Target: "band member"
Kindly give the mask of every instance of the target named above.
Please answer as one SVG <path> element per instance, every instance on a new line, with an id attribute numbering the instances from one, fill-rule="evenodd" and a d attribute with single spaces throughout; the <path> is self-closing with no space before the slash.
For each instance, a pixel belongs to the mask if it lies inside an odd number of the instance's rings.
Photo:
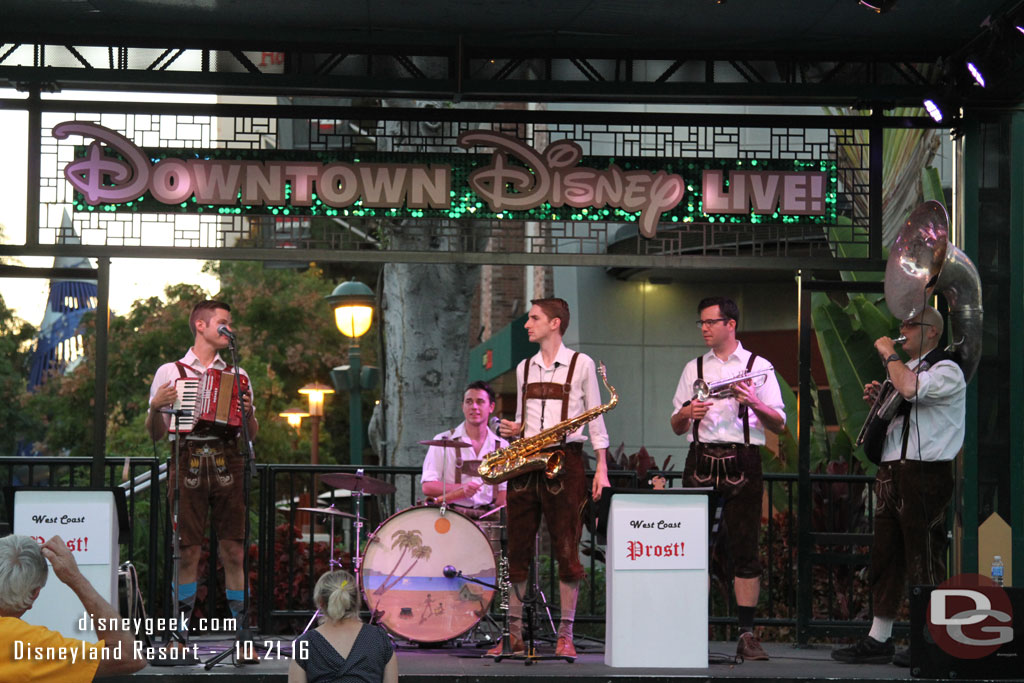
<path id="1" fill-rule="evenodd" d="M 585 439 L 581 429 L 568 435 L 564 444 L 557 446 L 565 452 L 561 473 L 554 479 L 547 479 L 542 472 L 534 471 L 510 480 L 508 491 L 508 546 L 510 579 L 514 587 L 510 601 L 510 629 L 513 652 L 525 651 L 522 635 L 522 601 L 541 517 L 545 518 L 558 565 L 561 613 L 556 650 L 557 655 L 576 657 L 573 629 L 579 582 L 585 573 L 579 558 L 579 546 L 582 530 L 582 515 L 587 495 L 582 446 Z M 540 344 L 540 351 L 517 366 L 518 401 L 515 421 L 501 420 L 500 435 L 530 437 L 601 405 L 601 401 L 595 365 L 589 356 L 566 348 L 561 341 L 569 323 L 569 307 L 563 299 L 534 299 L 525 324 L 529 340 Z M 608 484 L 606 452 L 609 441 L 603 419 L 599 416 L 586 425 L 596 457 L 596 471 L 590 493 L 596 501 Z M 500 644 L 487 654 L 501 654 Z"/>
<path id="2" fill-rule="evenodd" d="M 237 441 L 238 434 L 188 433 L 182 439 L 177 467 L 169 465 L 168 494 L 173 506 L 174 496 L 180 494 L 178 502 L 178 524 L 181 558 L 178 570 L 177 593 L 182 614 L 186 618 L 195 606 L 197 573 L 208 512 L 217 535 L 220 558 L 225 570 L 225 593 L 233 616 L 241 619 L 244 601 L 243 550 L 245 511 L 243 503 L 243 461 Z M 152 383 L 146 429 L 155 442 L 168 435 L 172 415 L 162 411 L 172 407 L 177 397 L 175 383 L 180 378 L 200 376 L 209 368 L 235 372 L 217 353 L 228 347 L 229 338 L 217 331 L 223 325 L 230 331 L 232 320 L 228 303 L 206 300 L 195 305 L 188 321 L 195 343 L 180 360 L 159 366 Z M 258 424 L 253 414 L 251 389 L 242 396 L 250 437 L 258 432 Z M 238 367 L 237 372 L 248 377 L 244 370 Z M 174 480 L 180 476 L 180 487 Z M 177 435 L 169 434 L 172 442 Z"/>
<path id="3" fill-rule="evenodd" d="M 734 576 L 733 584 L 740 630 L 736 653 L 746 659 L 769 660 L 753 630 L 753 619 L 759 596 L 761 570 L 758 551 L 763 489 L 760 447 L 766 443 L 765 429 L 779 434 L 785 427 L 784 406 L 776 376 L 769 361 L 745 349 L 736 337 L 739 314 L 737 304 L 727 297 L 710 297 L 699 302 L 697 324 L 709 351 L 685 365 L 673 400 L 672 429 L 676 435 L 687 434 L 690 445 L 684 468 L 683 481 L 686 487 L 713 487 L 724 503 L 724 531 Z M 731 396 L 697 400 L 694 396 L 694 382 L 700 378 L 709 383 L 762 372 L 763 382 L 741 381 L 731 386 Z"/>
<path id="4" fill-rule="evenodd" d="M 509 444 L 488 427 L 490 417 L 495 408 L 495 393 L 485 381 L 474 381 L 466 387 L 462 403 L 465 421 L 454 429 L 435 435 L 434 440 L 455 440 L 470 444 L 472 449 L 437 446 L 430 446 L 425 457 L 422 472 L 422 492 L 438 503 L 443 502 L 470 517 L 477 517 L 483 512 L 505 504 L 507 483 L 495 486 L 487 485 L 476 473 L 482 457 Z"/>
<path id="5" fill-rule="evenodd" d="M 852 645 L 832 651 L 831 658 L 848 663 L 894 663 L 908 667 L 909 658 L 905 649 L 897 654 L 891 639 L 892 626 L 902 604 L 905 585 L 936 585 L 945 580 L 946 527 L 945 518 L 954 483 L 952 463 L 964 443 L 966 384 L 962 370 L 938 345 L 943 333 L 943 316 L 929 306 L 918 316 L 902 323 L 901 331 L 906 337 L 903 347 L 911 359 L 905 364 L 895 352 L 893 339 L 881 336 L 873 345 L 885 364 L 893 387 L 905 401 L 888 427 L 880 465 L 876 474 L 874 531 L 869 578 L 873 601 L 873 617 L 870 632 Z M 865 401 L 873 403 L 881 386 L 877 381 L 865 386 Z"/>

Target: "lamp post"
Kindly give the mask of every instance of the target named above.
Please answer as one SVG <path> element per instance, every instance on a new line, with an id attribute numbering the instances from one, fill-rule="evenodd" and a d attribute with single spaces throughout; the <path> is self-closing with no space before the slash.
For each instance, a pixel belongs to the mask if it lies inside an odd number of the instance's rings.
<path id="1" fill-rule="evenodd" d="M 319 423 L 324 414 L 324 395 L 336 393 L 330 386 L 317 382 L 304 385 L 297 393 L 308 395 L 309 416 L 312 424 L 311 462 L 314 466 L 318 464 L 319 438 Z"/>
<path id="2" fill-rule="evenodd" d="M 371 389 L 376 385 L 377 367 L 362 367 L 359 343 L 359 338 L 367 332 L 372 324 L 373 308 L 375 302 L 373 292 L 368 286 L 353 279 L 338 285 L 326 298 L 334 310 L 336 324 L 340 332 L 351 340 L 349 350 L 349 364 L 334 368 L 331 373 L 332 380 L 338 392 L 347 390 L 350 395 L 350 459 L 352 464 L 361 465 L 363 448 L 362 429 L 361 389 Z"/>

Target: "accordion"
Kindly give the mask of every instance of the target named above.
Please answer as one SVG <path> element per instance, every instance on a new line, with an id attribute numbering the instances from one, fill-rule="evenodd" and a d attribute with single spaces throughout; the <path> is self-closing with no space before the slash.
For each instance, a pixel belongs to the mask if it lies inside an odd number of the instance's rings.
<path id="1" fill-rule="evenodd" d="M 176 382 L 177 397 L 174 404 L 174 410 L 185 412 L 180 416 L 172 415 L 169 431 L 180 434 L 190 433 L 228 437 L 234 437 L 242 424 L 242 411 L 235 388 L 236 374 L 212 368 L 197 377 L 179 378 Z M 249 382 L 247 376 L 239 374 L 237 378 L 239 391 L 248 392 Z"/>

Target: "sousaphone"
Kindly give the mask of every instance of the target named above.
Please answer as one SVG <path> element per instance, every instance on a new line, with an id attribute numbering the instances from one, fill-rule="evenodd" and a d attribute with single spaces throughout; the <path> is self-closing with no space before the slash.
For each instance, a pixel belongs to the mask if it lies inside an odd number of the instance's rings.
<path id="1" fill-rule="evenodd" d="M 962 251 L 948 240 L 948 216 L 943 206 L 936 201 L 927 201 L 914 210 L 898 234 L 890 250 L 884 281 L 885 302 L 893 316 L 905 321 L 920 315 L 935 293 L 942 294 L 947 301 L 951 343 L 946 349 L 962 369 L 965 381 L 969 382 L 975 373 L 981 356 L 983 315 L 980 279 L 976 267 Z M 887 427 L 903 400 L 887 378 L 879 391 L 856 441 L 856 445 L 863 445 L 866 455 L 875 464 L 879 464 Z"/>
<path id="2" fill-rule="evenodd" d="M 945 350 L 952 354 L 969 382 L 977 369 L 981 354 L 983 316 L 981 283 L 976 267 L 960 249 L 948 241 L 948 216 L 943 206 L 935 201 L 927 201 L 914 210 L 897 236 L 890 250 L 884 281 L 885 300 L 892 316 L 908 321 L 921 313 L 934 293 L 941 293 L 947 301 L 952 344 Z"/>

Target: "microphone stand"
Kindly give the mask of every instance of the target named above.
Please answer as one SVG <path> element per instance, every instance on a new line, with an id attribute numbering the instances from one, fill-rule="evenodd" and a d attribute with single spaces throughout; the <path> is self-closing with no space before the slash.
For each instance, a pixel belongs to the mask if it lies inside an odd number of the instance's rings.
<path id="1" fill-rule="evenodd" d="M 178 530 L 181 485 L 180 478 L 180 459 L 182 434 L 176 431 L 171 465 L 175 483 L 174 494 L 170 507 L 172 539 L 172 574 L 173 572 L 171 603 L 171 612 L 173 621 L 169 622 L 167 632 L 167 646 L 172 640 L 183 646 L 187 646 L 187 627 L 181 623 L 180 603 L 178 594 L 180 577 L 181 546 Z M 181 418 L 192 414 L 192 411 L 174 407 L 157 411 L 172 416 L 176 430 L 180 425 Z M 197 663 L 193 661 L 181 660 L 181 664 Z M 175 623 L 179 628 L 172 628 Z"/>
<path id="2" fill-rule="evenodd" d="M 240 385 L 241 369 L 239 365 L 234 335 L 226 335 L 229 341 L 228 348 L 231 355 L 234 371 L 233 395 L 237 398 L 242 416 L 241 432 L 244 452 L 240 455 L 244 458 L 243 475 L 243 512 L 245 516 L 244 525 L 243 554 L 243 607 L 241 620 L 236 626 L 235 648 L 230 647 L 214 656 L 204 665 L 204 669 L 208 670 L 230 655 L 233 659 L 234 666 L 239 667 L 245 664 L 257 663 L 262 660 L 242 661 L 237 656 L 245 652 L 245 644 L 253 641 L 254 635 L 249 623 L 249 545 L 251 532 L 249 516 L 251 479 L 254 474 L 254 455 L 248 424 L 251 413 L 246 411 Z"/>

